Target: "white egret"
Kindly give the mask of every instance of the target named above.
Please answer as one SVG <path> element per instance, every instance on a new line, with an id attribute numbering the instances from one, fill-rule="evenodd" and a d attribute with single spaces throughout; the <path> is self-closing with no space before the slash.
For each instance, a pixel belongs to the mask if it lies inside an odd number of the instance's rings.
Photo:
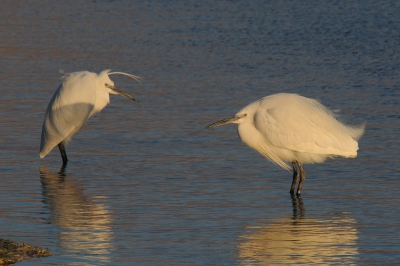
<path id="1" fill-rule="evenodd" d="M 302 164 L 319 163 L 324 162 L 326 158 L 342 157 L 353 158 L 357 156 L 358 144 L 357 140 L 364 134 L 364 125 L 358 126 L 349 126 L 338 121 L 332 112 L 316 100 L 304 97 L 296 94 L 280 93 L 264 97 L 246 106 L 234 116 L 214 123 L 205 128 L 210 128 L 230 123 L 238 124 L 238 133 L 242 141 L 272 162 L 289 171 L 291 167 L 286 163 L 291 161 L 293 170 L 293 179 L 290 191 L 293 195 L 298 179 L 300 178 L 296 194 L 300 194 L 306 174 Z"/>
<path id="2" fill-rule="evenodd" d="M 120 94 L 136 102 L 139 102 L 128 94 L 121 91 L 114 87 L 114 83 L 108 76 L 115 74 L 125 75 L 139 81 L 139 77 L 127 73 L 119 72 L 110 72 L 110 70 L 104 70 L 98 74 L 86 71 L 75 72 L 64 75 L 61 79 L 61 83 L 49 103 L 46 111 L 42 128 L 40 151 L 40 158 L 45 157 L 57 144 L 63 160 L 63 165 L 66 165 L 68 161 L 65 150 L 65 146 L 74 134 L 81 129 L 90 117 L 99 112 L 110 102 L 109 94 Z"/>

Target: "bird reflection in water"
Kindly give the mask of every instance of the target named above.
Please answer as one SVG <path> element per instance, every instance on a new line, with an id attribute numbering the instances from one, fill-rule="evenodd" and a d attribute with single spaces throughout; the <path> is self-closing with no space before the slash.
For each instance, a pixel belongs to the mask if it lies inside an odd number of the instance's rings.
<path id="1" fill-rule="evenodd" d="M 245 228 L 248 233 L 239 239 L 238 250 L 241 265 L 281 265 L 300 264 L 311 265 L 315 264 L 322 265 L 336 265 L 339 263 L 345 265 L 352 265 L 356 264 L 356 255 L 358 254 L 357 241 L 357 231 L 355 227 L 355 219 L 349 218 L 346 213 L 338 214 L 329 219 L 325 220 L 305 218 L 305 208 L 302 198 L 292 195 L 293 217 L 289 218 L 274 219 L 264 225 L 258 226 L 249 226 Z"/>
<path id="2" fill-rule="evenodd" d="M 65 171 L 65 167 L 61 168 L 60 173 L 53 173 L 44 167 L 40 167 L 40 175 L 42 186 L 42 193 L 44 202 L 51 211 L 51 223 L 59 227 L 60 233 L 60 245 L 66 253 L 75 254 L 79 255 L 79 261 L 86 261 L 109 262 L 112 250 L 113 234 L 111 227 L 112 218 L 104 204 L 98 202 L 105 199 L 100 197 L 92 198 L 85 196 L 82 188 L 75 184 Z"/>

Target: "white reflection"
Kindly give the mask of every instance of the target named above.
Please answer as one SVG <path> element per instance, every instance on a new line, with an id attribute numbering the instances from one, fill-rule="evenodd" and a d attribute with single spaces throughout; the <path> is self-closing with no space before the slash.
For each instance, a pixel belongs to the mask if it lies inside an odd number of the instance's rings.
<path id="1" fill-rule="evenodd" d="M 99 202 L 104 200 L 104 197 L 90 198 L 86 197 L 80 187 L 72 182 L 68 175 L 62 170 L 57 174 L 49 171 L 46 167 L 40 167 L 40 175 L 42 184 L 44 203 L 48 205 L 52 213 L 51 222 L 59 227 L 60 231 L 60 245 L 67 253 L 74 254 L 78 254 L 82 261 L 93 260 L 104 263 L 109 262 L 112 249 L 113 235 L 111 228 L 112 219 L 110 214 L 105 205 Z"/>
<path id="2" fill-rule="evenodd" d="M 241 265 L 283 265 L 296 264 L 311 265 L 315 264 L 322 265 L 354 265 L 356 262 L 356 255 L 358 254 L 357 241 L 357 231 L 355 228 L 355 220 L 344 214 L 325 220 L 301 218 L 297 217 L 296 207 L 294 210 L 294 218 L 284 218 L 272 220 L 267 224 L 260 226 L 248 226 L 245 230 L 249 232 L 240 238 L 240 244 L 237 246 Z M 302 205 L 299 210 L 304 214 L 304 208 Z"/>

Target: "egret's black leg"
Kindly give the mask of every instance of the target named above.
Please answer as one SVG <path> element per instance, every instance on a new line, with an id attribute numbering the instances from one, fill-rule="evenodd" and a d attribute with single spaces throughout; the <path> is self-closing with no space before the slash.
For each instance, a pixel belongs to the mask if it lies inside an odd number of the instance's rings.
<path id="1" fill-rule="evenodd" d="M 297 162 L 300 172 L 300 179 L 297 191 L 297 193 L 295 194 L 300 195 L 302 187 L 306 177 L 306 173 L 301 163 L 299 162 Z"/>
<path id="2" fill-rule="evenodd" d="M 294 219 L 303 218 L 305 215 L 305 210 L 303 201 L 301 195 L 296 195 L 293 193 L 291 193 L 292 204 L 293 208 L 293 217 Z"/>
<path id="3" fill-rule="evenodd" d="M 291 194 L 294 194 L 294 190 L 295 190 L 299 175 L 298 170 L 297 172 L 296 161 L 294 161 L 292 162 L 293 170 L 293 179 L 290 191 Z"/>
<path id="4" fill-rule="evenodd" d="M 65 166 L 66 165 L 68 161 L 65 149 L 64 143 L 62 142 L 61 141 L 58 145 L 62 158 L 63 162 L 63 166 Z"/>

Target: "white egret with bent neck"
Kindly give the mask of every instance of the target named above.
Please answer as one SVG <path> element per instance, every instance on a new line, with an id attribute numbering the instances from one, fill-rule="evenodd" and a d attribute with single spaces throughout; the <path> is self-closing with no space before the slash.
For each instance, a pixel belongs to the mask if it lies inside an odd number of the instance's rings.
<path id="1" fill-rule="evenodd" d="M 61 79 L 61 83 L 49 103 L 46 111 L 42 128 L 40 151 L 40 158 L 45 157 L 54 147 L 58 145 L 63 161 L 63 165 L 67 165 L 68 159 L 65 150 L 65 146 L 74 134 L 83 127 L 90 117 L 99 112 L 110 102 L 109 94 L 120 94 L 136 102 L 139 102 L 127 93 L 121 91 L 114 87 L 114 83 L 109 77 L 109 75 L 117 74 L 124 75 L 136 80 L 141 78 L 127 73 L 119 72 L 110 72 L 110 70 L 104 70 L 98 74 L 86 71 L 75 72 L 64 75 Z"/>
<path id="2" fill-rule="evenodd" d="M 214 123 L 205 128 L 210 128 L 230 123 L 238 124 L 238 133 L 242 141 L 272 162 L 287 170 L 291 170 L 287 162 L 292 162 L 293 178 L 290 193 L 293 194 L 298 180 L 300 176 L 296 194 L 300 195 L 306 174 L 302 164 L 321 163 L 328 158 L 340 157 L 353 158 L 357 156 L 358 144 L 357 140 L 363 135 L 365 126 L 352 126 L 346 125 L 339 121 L 331 111 L 316 100 L 304 97 L 296 94 L 280 93 L 264 97 L 246 106 L 234 116 Z"/>

